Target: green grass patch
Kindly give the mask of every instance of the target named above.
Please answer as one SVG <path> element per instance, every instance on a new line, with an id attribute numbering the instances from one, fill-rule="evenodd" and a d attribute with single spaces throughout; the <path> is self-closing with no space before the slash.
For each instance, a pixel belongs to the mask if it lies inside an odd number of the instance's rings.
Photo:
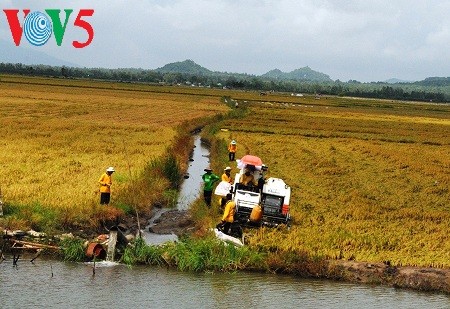
<path id="1" fill-rule="evenodd" d="M 85 260 L 86 256 L 85 250 L 83 246 L 84 242 L 84 240 L 83 239 L 75 238 L 67 238 L 61 241 L 61 246 L 63 254 L 63 259 L 66 261 L 79 262 Z"/>
<path id="2" fill-rule="evenodd" d="M 138 239 L 130 246 L 126 248 L 122 260 L 125 263 L 130 265 L 139 264 L 161 265 L 163 263 L 176 268 L 182 271 L 192 271 L 196 272 L 207 271 L 233 271 L 245 269 L 261 269 L 261 265 L 264 265 L 264 253 L 257 252 L 252 250 L 248 247 L 237 247 L 223 243 L 212 236 L 199 239 L 186 238 L 174 243 L 169 243 L 159 246 L 152 246 L 146 245 L 142 239 Z"/>

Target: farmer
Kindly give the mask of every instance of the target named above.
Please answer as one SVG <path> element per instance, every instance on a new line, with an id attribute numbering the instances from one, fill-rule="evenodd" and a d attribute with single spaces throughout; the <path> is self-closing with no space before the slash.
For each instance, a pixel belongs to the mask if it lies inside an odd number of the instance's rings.
<path id="1" fill-rule="evenodd" d="M 237 144 L 235 140 L 232 140 L 228 146 L 229 156 L 229 161 L 234 161 L 235 159 L 235 154 L 237 150 Z"/>
<path id="2" fill-rule="evenodd" d="M 110 198 L 111 190 L 110 188 L 112 184 L 112 173 L 115 172 L 114 168 L 112 167 L 108 167 L 105 173 L 103 173 L 99 180 L 100 186 L 101 184 L 100 191 L 100 204 L 104 205 L 108 205 L 110 202 Z"/>
<path id="3" fill-rule="evenodd" d="M 221 177 L 221 181 L 229 183 L 231 186 L 233 183 L 233 179 L 231 176 L 231 167 L 227 166 L 224 170 L 224 172 Z M 222 210 L 223 209 L 227 201 L 226 196 L 222 196 L 220 200 L 220 204 Z"/>
<path id="4" fill-rule="evenodd" d="M 211 200 L 212 196 L 213 184 L 220 179 L 218 175 L 213 174 L 211 169 L 210 168 L 206 168 L 205 170 L 204 168 L 205 174 L 201 175 L 204 182 L 204 198 L 205 202 L 208 207 L 211 207 Z"/>
<path id="5" fill-rule="evenodd" d="M 239 181 L 242 185 L 247 186 L 257 186 L 257 184 L 254 178 L 253 171 L 254 171 L 254 167 L 246 167 L 243 174 L 241 176 Z"/>
<path id="6" fill-rule="evenodd" d="M 221 180 L 227 182 L 231 184 L 233 184 L 233 180 L 231 176 L 231 167 L 227 166 L 224 170 L 224 172 L 221 177 Z"/>
<path id="7" fill-rule="evenodd" d="M 232 224 L 234 220 L 234 216 L 236 207 L 235 202 L 231 200 L 232 198 L 232 194 L 228 194 L 226 197 L 226 204 L 223 215 L 221 221 L 216 227 L 224 233 L 229 235 L 230 231 L 231 224 Z"/>
<path id="8" fill-rule="evenodd" d="M 267 180 L 268 166 L 267 166 L 264 164 L 262 164 L 261 170 L 259 174 L 258 185 L 259 190 L 262 191 L 264 185 Z"/>

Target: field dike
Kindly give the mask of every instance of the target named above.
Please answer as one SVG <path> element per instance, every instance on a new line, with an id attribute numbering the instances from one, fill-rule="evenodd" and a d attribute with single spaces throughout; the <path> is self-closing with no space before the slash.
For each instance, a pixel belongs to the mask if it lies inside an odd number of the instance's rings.
<path id="1" fill-rule="evenodd" d="M 120 261 L 129 265 L 138 264 L 168 266 L 184 271 L 257 271 L 278 274 L 289 274 L 306 278 L 315 278 L 369 284 L 381 284 L 401 288 L 408 288 L 417 290 L 450 293 L 450 270 L 444 269 L 393 266 L 389 262 L 370 263 L 339 259 L 328 259 L 300 250 L 284 250 L 278 247 L 251 244 L 240 248 L 225 245 L 217 240 L 209 231 L 221 217 L 217 201 L 209 211 L 200 199 L 192 205 L 191 210 L 182 214 L 175 211 L 166 212 L 162 219 L 166 226 L 159 233 L 175 230 L 181 241 L 175 243 L 169 243 L 159 246 L 147 246 L 141 238 L 131 239 L 120 255 Z M 149 170 L 158 170 L 166 180 L 166 189 L 163 195 L 177 190 L 192 146 L 188 132 L 180 130 L 175 142 L 168 150 L 164 160 L 152 162 L 149 166 Z M 225 116 L 217 116 L 203 120 L 197 128 L 205 125 L 201 138 L 210 145 L 212 168 L 220 171 L 226 164 L 226 140 L 216 137 Z M 63 248 L 58 253 L 44 247 L 43 251 L 68 261 L 77 261 L 86 260 L 86 240 L 81 237 L 65 237 L 57 243 Z M 121 223 L 131 236 L 150 219 L 151 212 L 141 212 L 136 209 L 129 209 L 121 219 Z M 151 207 L 167 207 L 177 194 L 169 198 L 165 197 L 153 203 Z M 245 111 L 242 107 L 238 114 L 229 113 L 228 117 L 245 117 Z M 2 254 L 6 251 L 7 237 L 1 240 Z M 84 232 L 86 237 L 99 231 Z M 248 230 L 249 238 L 256 232 Z M 185 128 L 196 129 L 191 125 L 186 125 Z M 150 176 L 144 173 L 143 180 Z M 109 223 L 118 223 L 115 218 Z"/>

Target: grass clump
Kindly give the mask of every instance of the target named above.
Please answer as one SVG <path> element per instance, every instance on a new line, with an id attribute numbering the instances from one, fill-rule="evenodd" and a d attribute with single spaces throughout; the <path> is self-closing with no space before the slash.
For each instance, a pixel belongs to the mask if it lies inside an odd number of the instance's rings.
<path id="1" fill-rule="evenodd" d="M 123 256 L 122 261 L 128 265 L 140 264 L 160 265 L 164 263 L 177 269 L 183 271 L 192 271 L 196 272 L 203 271 L 227 271 L 227 272 L 245 269 L 261 269 L 261 265 L 264 265 L 264 254 L 252 250 L 248 247 L 237 247 L 223 243 L 212 236 L 200 239 L 190 238 L 183 238 L 179 242 L 169 243 L 159 246 L 149 246 L 141 239 L 136 240 L 132 246 L 127 247 Z"/>
<path id="2" fill-rule="evenodd" d="M 85 260 L 86 256 L 85 250 L 84 247 L 84 241 L 83 239 L 75 238 L 67 238 L 62 240 L 60 245 L 61 245 L 63 257 L 64 260 L 67 261 L 79 262 Z"/>
<path id="3" fill-rule="evenodd" d="M 172 189 L 178 189 L 181 183 L 182 179 L 181 167 L 174 153 L 169 150 L 166 155 L 150 162 L 148 168 L 158 174 L 165 178 L 169 181 L 169 187 Z"/>
<path id="4" fill-rule="evenodd" d="M 140 264 L 149 265 L 160 265 L 164 263 L 162 256 L 164 252 L 163 247 L 157 246 L 150 246 L 146 244 L 144 238 L 137 238 L 126 247 L 122 256 L 122 262 L 128 265 L 136 265 Z"/>

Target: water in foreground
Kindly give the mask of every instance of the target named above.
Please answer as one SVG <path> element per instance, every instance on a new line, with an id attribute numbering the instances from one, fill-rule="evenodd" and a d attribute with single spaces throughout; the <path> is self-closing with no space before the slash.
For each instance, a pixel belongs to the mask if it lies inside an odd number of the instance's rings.
<path id="1" fill-rule="evenodd" d="M 93 275 L 93 264 L 75 263 L 68 263 L 40 258 L 33 264 L 24 259 L 19 260 L 17 268 L 12 266 L 12 257 L 0 264 L 0 307 L 4 309 L 15 308 L 235 308 L 369 308 L 450 308 L 450 295 L 423 293 L 380 286 L 360 285 L 338 282 L 304 279 L 288 276 L 248 273 L 186 273 L 160 267 L 140 266 L 132 267 L 104 262 L 96 264 L 95 275 Z"/>

